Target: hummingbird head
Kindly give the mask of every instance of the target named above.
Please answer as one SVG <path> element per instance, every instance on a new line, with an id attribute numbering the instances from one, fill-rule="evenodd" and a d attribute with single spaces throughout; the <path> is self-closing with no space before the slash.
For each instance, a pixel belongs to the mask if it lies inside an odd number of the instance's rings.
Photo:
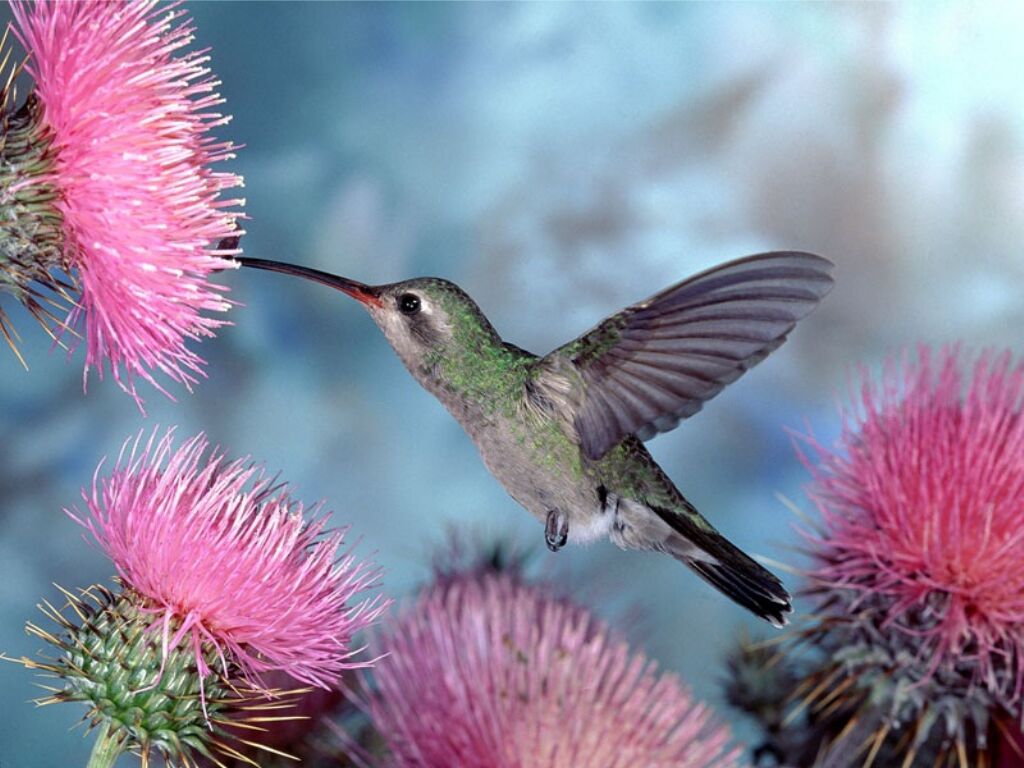
<path id="1" fill-rule="evenodd" d="M 501 339 L 471 297 L 455 284 L 441 278 L 417 278 L 390 284 L 372 286 L 317 270 L 271 261 L 246 257 L 235 257 L 242 265 L 299 276 L 330 286 L 357 300 L 368 312 L 389 343 L 412 374 L 425 383 L 439 363 L 450 362 L 484 350 L 492 344 L 501 344 Z"/>
<path id="2" fill-rule="evenodd" d="M 391 346 L 414 375 L 421 379 L 439 363 L 469 354 L 491 343 L 500 343 L 500 338 L 471 297 L 454 283 L 438 278 L 415 278 L 409 280 L 373 287 L 374 299 L 363 303 Z"/>

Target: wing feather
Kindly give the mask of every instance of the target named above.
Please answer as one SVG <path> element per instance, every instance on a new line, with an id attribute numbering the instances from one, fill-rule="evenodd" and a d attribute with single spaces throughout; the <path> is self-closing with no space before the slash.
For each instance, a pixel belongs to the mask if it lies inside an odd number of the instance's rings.
<path id="1" fill-rule="evenodd" d="M 708 400 L 783 343 L 797 321 L 813 310 L 832 287 L 831 262 L 821 257 L 802 252 L 774 252 L 747 257 L 707 270 L 611 317 L 575 341 L 555 351 L 538 363 L 541 368 L 554 356 L 569 357 L 579 374 L 584 394 L 574 424 L 585 454 L 594 460 L 630 434 L 645 439 L 676 426 L 680 420 L 695 414 Z"/>

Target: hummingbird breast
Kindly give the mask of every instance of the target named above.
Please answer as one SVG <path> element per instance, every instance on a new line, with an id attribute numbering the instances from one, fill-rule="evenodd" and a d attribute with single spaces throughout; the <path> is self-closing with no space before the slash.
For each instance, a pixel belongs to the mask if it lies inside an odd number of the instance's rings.
<path id="1" fill-rule="evenodd" d="M 550 510 L 559 510 L 569 517 L 569 539 L 576 542 L 588 541 L 607 536 L 613 523 L 616 495 L 600 491 L 600 484 L 586 468 L 578 446 L 551 434 L 538 434 L 515 423 L 491 424 L 473 437 L 486 467 L 504 487 L 511 497 L 542 523 Z"/>
<path id="2" fill-rule="evenodd" d="M 443 359 L 433 366 L 412 371 L 427 390 L 434 394 L 471 437 L 488 469 L 518 503 L 543 523 L 550 511 L 557 510 L 569 518 L 569 541 L 584 542 L 607 536 L 615 524 L 619 498 L 642 481 L 642 465 L 633 453 L 616 448 L 597 461 L 589 460 L 582 451 L 572 418 L 579 405 L 573 394 L 578 392 L 566 361 L 555 360 L 540 377 L 536 376 L 535 356 L 504 343 L 490 354 L 466 354 L 458 361 Z"/>
<path id="3" fill-rule="evenodd" d="M 485 413 L 460 401 L 444 404 L 462 425 L 476 445 L 486 467 L 503 486 L 513 499 L 543 523 L 549 511 L 559 510 L 569 517 L 569 539 L 576 543 L 606 537 L 612 528 L 618 495 L 603 488 L 596 463 L 589 462 L 582 454 L 578 442 L 573 439 L 566 421 L 553 412 L 533 407 L 525 398 L 508 406 Z"/>

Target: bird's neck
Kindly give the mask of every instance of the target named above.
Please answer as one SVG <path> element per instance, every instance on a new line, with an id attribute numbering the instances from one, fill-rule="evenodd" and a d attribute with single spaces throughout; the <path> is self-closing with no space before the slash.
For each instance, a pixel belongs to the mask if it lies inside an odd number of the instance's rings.
<path id="1" fill-rule="evenodd" d="M 424 382 L 432 392 L 448 405 L 447 399 L 456 399 L 473 409 L 479 408 L 485 413 L 506 407 L 522 395 L 528 375 L 528 366 L 533 356 L 504 342 L 485 318 L 468 312 L 464 314 L 450 313 L 453 334 L 449 342 L 429 355 L 427 361 L 432 386 Z"/>

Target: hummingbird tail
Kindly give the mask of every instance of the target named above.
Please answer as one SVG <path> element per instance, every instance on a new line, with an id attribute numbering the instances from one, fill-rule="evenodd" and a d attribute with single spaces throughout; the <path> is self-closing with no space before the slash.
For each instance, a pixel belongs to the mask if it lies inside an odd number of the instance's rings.
<path id="1" fill-rule="evenodd" d="M 787 614 L 792 611 L 788 594 L 776 577 L 764 568 L 744 555 L 748 562 L 711 562 L 688 558 L 680 558 L 705 580 L 737 603 L 778 628 L 784 627 L 788 622 Z"/>
<path id="2" fill-rule="evenodd" d="M 667 551 L 692 569 L 710 584 L 740 605 L 779 628 L 788 624 L 787 614 L 792 611 L 790 596 L 777 577 L 755 561 L 717 532 L 697 525 L 693 521 L 699 514 L 691 506 L 685 515 L 672 510 L 652 508 L 677 534 L 666 542 Z"/>

